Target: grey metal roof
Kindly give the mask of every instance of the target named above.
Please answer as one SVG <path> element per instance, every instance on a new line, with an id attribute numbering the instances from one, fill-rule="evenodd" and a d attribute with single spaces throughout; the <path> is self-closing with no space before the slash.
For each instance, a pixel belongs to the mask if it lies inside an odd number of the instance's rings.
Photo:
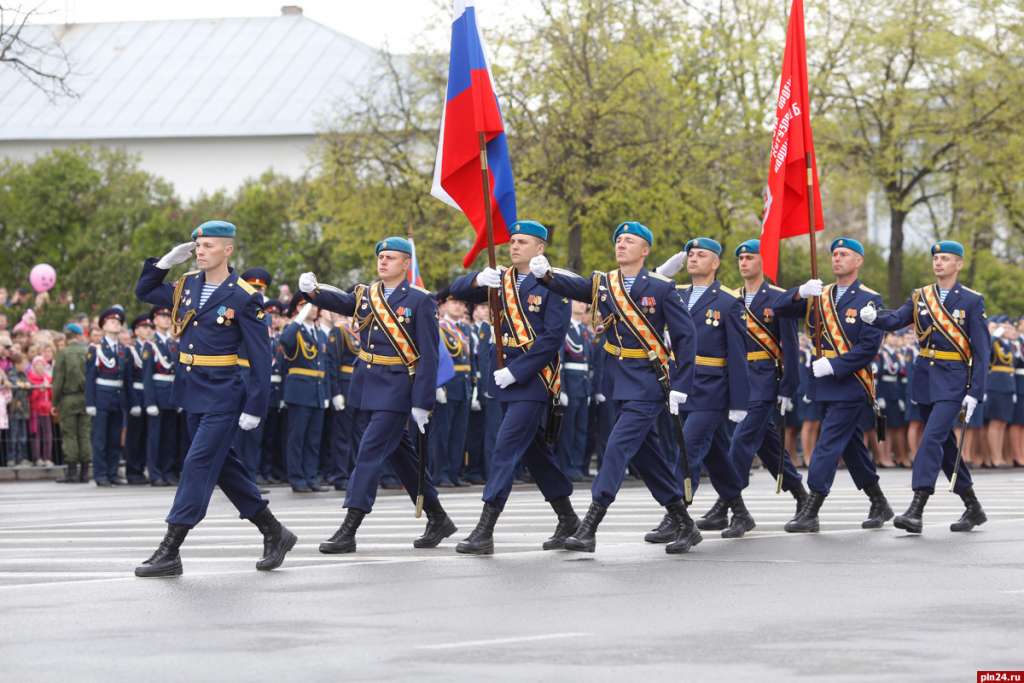
<path id="1" fill-rule="evenodd" d="M 379 55 L 373 48 L 300 15 L 260 18 L 236 18 L 30 26 L 25 30 L 54 32 L 69 55 L 73 72 L 68 85 L 81 96 L 76 99 L 64 97 L 54 102 L 10 68 L 0 65 L 0 140 L 82 140 L 159 137 L 309 135 L 322 128 L 331 106 L 368 87 Z"/>

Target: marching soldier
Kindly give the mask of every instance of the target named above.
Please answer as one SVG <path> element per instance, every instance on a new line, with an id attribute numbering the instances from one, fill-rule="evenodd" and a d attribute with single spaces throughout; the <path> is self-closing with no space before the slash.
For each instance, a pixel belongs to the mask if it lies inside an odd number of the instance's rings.
<path id="1" fill-rule="evenodd" d="M 328 335 L 328 350 L 333 363 L 331 370 L 333 398 L 330 420 L 328 452 L 331 465 L 332 478 L 331 482 L 336 490 L 345 491 L 355 457 L 352 438 L 352 411 L 347 404 L 352 375 L 358 358 L 359 344 L 358 336 L 351 329 L 350 318 L 338 315 L 339 319 Z"/>
<path id="2" fill-rule="evenodd" d="M 454 376 L 437 390 L 437 402 L 429 439 L 433 465 L 432 472 L 434 483 L 439 487 L 464 486 L 461 476 L 465 454 L 467 433 L 473 388 L 472 375 L 472 350 L 469 331 L 461 320 L 465 310 L 465 303 L 448 295 L 440 304 L 439 332 L 445 348 L 451 357 L 454 368 Z"/>
<path id="3" fill-rule="evenodd" d="M 294 297 L 291 302 L 292 322 L 283 329 L 279 341 L 285 360 L 284 399 L 287 406 L 286 459 L 288 480 L 295 493 L 323 492 L 329 489 L 319 484 L 318 469 L 324 416 L 329 405 L 327 371 L 327 337 L 316 323 L 319 313 L 318 307 L 301 294 Z"/>
<path id="4" fill-rule="evenodd" d="M 261 477 L 259 471 L 265 420 L 261 420 L 260 425 L 251 430 L 237 430 L 235 438 L 235 449 L 239 457 L 249 470 L 251 476 L 259 485 Z M 264 268 L 251 268 L 242 273 L 241 278 L 255 289 L 260 295 L 260 300 L 265 309 L 266 298 L 265 293 L 270 286 L 272 281 L 271 275 Z M 243 347 L 239 354 L 240 375 L 243 381 L 247 383 L 250 370 L 250 365 Z M 268 344 L 270 333 L 270 318 L 265 316 L 263 320 L 268 330 Z M 267 493 L 265 489 L 260 493 Z"/>
<path id="5" fill-rule="evenodd" d="M 592 503 L 578 530 L 563 543 L 566 550 L 593 552 L 596 545 L 596 531 L 622 485 L 629 464 L 638 471 L 657 502 L 665 506 L 678 533 L 675 540 L 666 547 L 668 553 L 685 553 L 702 539 L 687 511 L 683 498 L 683 486 L 664 451 L 665 441 L 655 426 L 667 403 L 673 416 L 677 416 L 692 389 L 695 333 L 689 316 L 670 278 L 646 270 L 643 265 L 653 243 L 653 234 L 645 225 L 632 221 L 620 224 L 613 233 L 618 269 L 607 273 L 593 272 L 588 279 L 562 269 L 552 271 L 546 257 L 540 255 L 530 261 L 530 269 L 552 292 L 591 304 L 595 327 L 605 330 L 604 350 L 610 355 L 606 372 L 613 373 L 611 398 L 616 404 L 616 417 L 592 491 Z M 669 362 L 672 353 L 676 363 Z"/>
<path id="6" fill-rule="evenodd" d="M 514 223 L 510 228 L 509 250 L 512 267 L 500 271 L 489 267 L 460 277 L 451 286 L 452 295 L 472 303 L 487 302 L 489 289 L 496 289 L 505 314 L 501 328 L 503 350 L 502 367 L 492 373 L 497 389 L 496 399 L 502 403 L 503 417 L 496 437 L 489 475 L 483 494 L 484 505 L 477 526 L 455 549 L 461 554 L 493 554 L 493 530 L 511 491 L 517 466 L 522 462 L 558 517 L 555 533 L 541 546 L 546 550 L 560 548 L 577 527 L 579 520 L 571 504 L 572 483 L 558 466 L 547 434 L 552 418 L 551 412 L 559 392 L 559 367 L 558 356 L 569 322 L 569 300 L 551 296 L 530 272 L 530 259 L 542 254 L 547 244 L 548 229 L 539 223 L 527 220 Z"/>
<path id="7" fill-rule="evenodd" d="M 153 382 L 158 418 L 151 423 L 147 436 L 147 472 L 151 486 L 170 486 L 184 437 L 179 428 L 179 411 L 173 397 L 173 387 L 179 350 L 177 341 L 172 334 L 171 308 L 156 305 L 151 312 L 155 330 L 151 343 L 154 363 L 151 378 Z"/>
<path id="8" fill-rule="evenodd" d="M 159 429 L 159 414 L 153 378 L 154 368 L 154 355 L 151 343 L 154 328 L 150 315 L 146 313 L 138 316 L 132 321 L 131 327 L 135 342 L 128 348 L 132 367 L 132 379 L 131 404 L 127 420 L 126 439 L 126 478 L 129 485 L 144 485 L 148 483 L 145 469 L 147 458 L 147 448 L 150 431 Z"/>
<path id="9" fill-rule="evenodd" d="M 857 312 L 870 302 L 881 307 L 881 296 L 858 281 L 859 271 L 863 264 L 864 248 L 857 240 L 841 237 L 831 243 L 831 263 L 836 282 L 824 288 L 820 280 L 813 279 L 776 297 L 774 309 L 778 315 L 808 319 L 814 326 L 820 326 L 823 354 L 812 362 L 811 399 L 820 402 L 823 416 L 808 475 L 809 496 L 799 512 L 785 527 L 786 532 L 817 532 L 819 528 L 818 513 L 833 484 L 840 456 L 842 457 L 856 486 L 867 494 L 871 502 L 868 518 L 862 524 L 862 528 L 881 528 L 893 513 L 878 483 L 879 478 L 864 441 L 861 423 L 863 411 L 873 409 L 875 394 L 870 367 L 882 341 L 882 331 L 862 322 Z M 820 297 L 820 308 L 811 315 L 814 304 L 811 297 Z"/>
<path id="10" fill-rule="evenodd" d="M 69 338 L 69 344 L 56 355 L 53 372 L 53 400 L 61 426 L 62 447 L 65 461 L 65 474 L 60 483 L 87 483 L 90 454 L 90 433 L 91 421 L 85 411 L 86 366 L 90 348 L 81 326 L 71 322 L 64 328 Z"/>
<path id="11" fill-rule="evenodd" d="M 234 249 L 235 225 L 222 221 L 206 221 L 192 232 L 192 241 L 178 245 L 160 259 L 147 259 L 135 289 L 138 298 L 158 307 L 171 307 L 174 330 L 180 337 L 181 350 L 174 385 L 174 400 L 183 407 L 192 437 L 173 505 L 167 518 L 168 530 L 154 554 L 134 571 L 137 577 L 162 577 L 182 574 L 179 549 L 187 534 L 204 517 L 215 485 L 219 485 L 243 518 L 249 520 L 260 530 L 264 540 L 264 555 L 256 564 L 257 571 L 277 569 L 296 542 L 296 537 L 275 518 L 243 463 L 232 450 L 235 429 L 249 430 L 258 426 L 265 412 L 269 386 L 270 360 L 261 295 L 227 266 Z M 162 282 L 170 268 L 189 260 L 194 249 L 199 270 L 182 275 L 173 285 Z M 239 392 L 238 350 L 244 345 L 251 369 L 243 392 Z"/>
<path id="12" fill-rule="evenodd" d="M 956 472 L 954 492 L 962 498 L 966 508 L 961 518 L 950 527 L 953 532 L 969 531 L 988 520 L 974 492 L 967 463 L 958 460 L 955 427 L 959 416 L 965 425 L 984 396 L 991 344 L 985 318 L 983 295 L 959 284 L 958 276 L 963 266 L 964 248 L 959 242 L 944 240 L 932 245 L 932 267 L 937 283 L 914 290 L 906 303 L 895 311 L 879 310 L 869 304 L 860 308 L 860 316 L 864 322 L 884 330 L 897 330 L 913 323 L 922 347 L 914 365 L 913 393 L 925 423 L 918 450 L 913 462 L 912 487 L 915 494 L 906 512 L 894 518 L 894 526 L 912 533 L 921 533 L 923 529 L 923 510 L 934 489 L 940 468 L 950 480 Z"/>
<path id="13" fill-rule="evenodd" d="M 560 353 L 562 373 L 562 394 L 560 398 L 565 408 L 563 427 L 559 439 L 558 452 L 560 465 L 573 482 L 581 482 L 587 465 L 585 458 L 588 429 L 588 411 L 591 393 L 590 378 L 590 361 L 593 351 L 590 333 L 585 324 L 587 304 L 573 300 L 570 326 Z"/>
<path id="14" fill-rule="evenodd" d="M 124 416 L 131 408 L 129 392 L 131 388 L 132 373 L 127 350 L 118 340 L 125 319 L 123 307 L 115 306 L 104 310 L 99 317 L 99 326 L 104 334 L 97 345 L 90 347 L 86 362 L 86 412 L 92 419 L 91 443 L 93 463 L 93 477 L 97 486 L 105 487 L 127 483 L 119 475 L 118 469 L 122 453 L 121 442 L 121 432 Z"/>
<path id="15" fill-rule="evenodd" d="M 670 277 L 677 271 L 684 257 L 692 285 L 678 287 L 680 297 L 696 326 L 696 353 L 692 397 L 681 409 L 686 415 L 684 428 L 685 448 L 693 490 L 698 488 L 702 467 L 707 467 L 712 484 L 719 495 L 715 504 L 695 524 L 702 530 L 725 530 L 723 537 L 740 537 L 755 525 L 742 499 L 743 483 L 729 452 L 727 421 L 739 423 L 746 417 L 749 391 L 746 369 L 746 333 L 742 317 L 743 305 L 737 298 L 737 293 L 721 284 L 717 278 L 722 248 L 718 241 L 705 237 L 698 237 L 687 242 L 683 250 L 658 269 L 659 274 Z M 647 542 L 662 543 L 671 541 L 679 532 L 673 516 L 667 514 L 659 525 L 646 536 Z M 729 523 L 728 512 L 731 508 L 734 519 Z M 679 477 L 684 476 L 680 462 Z"/>
<path id="16" fill-rule="evenodd" d="M 276 300 L 268 300 L 263 307 L 267 316 L 271 321 L 270 337 L 271 355 L 271 386 L 268 404 L 267 420 L 265 425 L 260 468 L 264 481 L 259 483 L 280 484 L 287 480 L 284 458 L 284 440 L 286 429 L 286 406 L 283 395 L 283 375 L 285 363 L 279 340 L 286 321 L 282 304 Z"/>
<path id="17" fill-rule="evenodd" d="M 376 244 L 378 280 L 369 286 L 357 285 L 352 293 L 320 286 L 313 273 L 303 273 L 298 281 L 300 290 L 325 309 L 353 317 L 354 327 L 360 335 L 359 361 L 352 375 L 346 409 L 354 409 L 354 436 L 359 444 L 345 499 L 346 517 L 336 532 L 318 548 L 324 554 L 350 553 L 356 551 L 356 533 L 365 516 L 371 512 L 385 461 L 389 459 L 412 501 L 422 494 L 428 521 L 423 535 L 412 543 L 417 548 L 433 548 L 458 530 L 441 504 L 427 472 L 420 477 L 427 455 L 424 448 L 414 448 L 408 429 L 410 414 L 420 434 L 424 434 L 435 400 L 439 340 L 436 307 L 430 292 L 407 282 L 413 247 L 405 238 L 387 237 Z"/>
<path id="18" fill-rule="evenodd" d="M 763 274 L 758 239 L 742 242 L 735 250 L 739 270 L 744 284 L 738 295 L 745 330 L 747 380 L 750 388 L 746 414 L 733 431 L 728 458 L 733 462 L 743 490 L 749 485 L 749 472 L 756 452 L 764 466 L 774 477 L 778 476 L 781 462 L 784 489 L 797 500 L 797 511 L 807 495 L 799 474 L 785 451 L 782 435 L 783 424 L 779 418 L 793 409 L 798 380 L 798 345 L 796 320 L 777 318 L 771 306 L 773 299 L 784 290 L 766 281 Z M 738 512 L 733 503 L 720 497 L 707 515 L 703 527 L 698 519 L 699 528 L 722 528 L 722 538 L 739 538 L 754 527 L 754 520 L 745 510 Z M 731 507 L 734 516 L 727 529 L 725 516 Z"/>

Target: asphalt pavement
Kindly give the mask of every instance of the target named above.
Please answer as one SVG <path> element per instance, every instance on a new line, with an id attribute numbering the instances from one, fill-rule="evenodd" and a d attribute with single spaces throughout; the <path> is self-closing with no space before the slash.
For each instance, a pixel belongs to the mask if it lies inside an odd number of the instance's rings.
<path id="1" fill-rule="evenodd" d="M 723 540 L 713 531 L 689 556 L 667 556 L 663 547 L 643 544 L 643 533 L 658 522 L 662 511 L 640 484 L 626 486 L 600 528 L 595 555 L 539 550 L 554 526 L 553 513 L 533 486 L 517 487 L 498 525 L 494 557 L 459 557 L 453 546 L 473 528 L 480 509 L 480 488 L 444 490 L 442 500 L 461 530 L 436 550 L 414 550 L 410 543 L 423 527 L 405 496 L 383 493 L 360 531 L 356 555 L 320 556 L 316 547 L 341 521 L 341 493 L 298 495 L 277 487 L 269 495 L 274 513 L 301 538 L 280 571 L 261 573 L 252 568 L 262 549 L 259 533 L 216 492 L 207 519 L 189 535 L 182 550 L 185 575 L 174 579 L 136 579 L 131 570 L 159 544 L 173 490 L 59 485 L 52 482 L 19 482 L 0 486 L 0 681 L 305 681 L 370 680 L 691 681 L 700 680 L 973 681 L 980 669 L 1024 669 L 1024 471 L 979 473 L 976 488 L 990 521 L 970 534 L 951 534 L 947 526 L 962 513 L 961 501 L 941 487 L 926 509 L 924 534 L 915 538 L 892 528 L 860 530 L 869 505 L 842 471 L 821 512 L 822 533 L 790 536 L 781 530 L 794 511 L 789 495 L 776 496 L 770 476 L 757 471 L 744 498 L 759 525 L 744 540 Z M 910 500 L 909 471 L 884 471 L 881 483 L 898 514 Z M 703 512 L 714 500 L 706 483 L 698 492 L 694 510 Z M 587 485 L 579 485 L 573 501 L 582 516 L 589 501 Z"/>

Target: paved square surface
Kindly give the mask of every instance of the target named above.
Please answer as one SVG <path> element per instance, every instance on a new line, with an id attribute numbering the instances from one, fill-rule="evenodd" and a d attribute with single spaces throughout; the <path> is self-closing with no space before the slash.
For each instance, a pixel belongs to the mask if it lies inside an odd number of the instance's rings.
<path id="1" fill-rule="evenodd" d="M 951 534 L 947 526 L 961 515 L 962 503 L 942 485 L 926 509 L 924 535 L 914 538 L 892 528 L 862 531 L 868 503 L 842 471 L 821 512 L 822 533 L 810 536 L 785 535 L 781 526 L 793 515 L 793 499 L 776 495 L 769 475 L 756 471 L 745 498 L 759 526 L 744 539 L 727 541 L 708 531 L 702 544 L 687 556 L 667 556 L 662 547 L 642 543 L 643 533 L 658 522 L 662 512 L 641 484 L 625 487 L 601 526 L 594 556 L 538 549 L 554 527 L 553 513 L 533 486 L 517 488 L 498 524 L 494 557 L 465 557 L 454 554 L 454 541 L 467 535 L 478 519 L 480 488 L 447 490 L 441 498 L 461 530 L 437 550 L 413 550 L 411 540 L 423 530 L 405 496 L 383 494 L 360 530 L 356 555 L 321 556 L 315 548 L 341 521 L 341 493 L 297 496 L 284 487 L 271 489 L 272 510 L 301 539 L 280 570 L 262 574 L 252 568 L 262 549 L 260 536 L 217 491 L 206 520 L 189 535 L 182 550 L 184 577 L 160 580 L 135 579 L 130 572 L 160 541 L 173 490 L 142 488 L 103 489 L 32 482 L 0 485 L 0 659 L 4 681 L 423 680 L 929 680 L 974 681 L 977 669 L 1024 669 L 1024 472 L 979 473 L 975 487 L 991 521 L 969 534 Z M 884 471 L 881 482 L 897 514 L 910 502 L 909 471 Z M 693 506 L 700 515 L 713 501 L 713 490 L 704 483 Z M 579 485 L 573 500 L 581 516 L 589 502 L 588 485 Z"/>

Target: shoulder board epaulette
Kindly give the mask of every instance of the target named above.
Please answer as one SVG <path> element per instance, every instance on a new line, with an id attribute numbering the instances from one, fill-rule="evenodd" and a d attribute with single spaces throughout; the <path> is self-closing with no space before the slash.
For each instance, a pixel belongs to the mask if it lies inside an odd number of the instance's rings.
<path id="1" fill-rule="evenodd" d="M 738 298 L 739 294 L 738 290 L 733 289 L 723 285 L 720 286 L 721 291 L 730 295 L 734 298 Z"/>
<path id="2" fill-rule="evenodd" d="M 692 285 L 688 284 L 676 284 L 675 288 L 678 290 L 688 289 Z"/>
<path id="3" fill-rule="evenodd" d="M 974 294 L 978 296 L 984 296 L 979 292 L 977 291 L 962 285 L 961 284 L 961 288 L 965 291 Z"/>
<path id="4" fill-rule="evenodd" d="M 880 294 L 876 291 L 862 284 L 860 287 L 861 291 L 865 292 L 869 294 L 873 294 L 877 295 Z"/>
<path id="5" fill-rule="evenodd" d="M 775 285 L 773 284 L 769 284 L 768 286 L 770 290 L 774 291 L 783 292 L 788 291 L 783 288 Z"/>
<path id="6" fill-rule="evenodd" d="M 648 271 L 648 273 L 652 278 L 663 281 L 668 282 L 673 282 L 673 279 L 658 273 L 655 271 Z"/>
<path id="7" fill-rule="evenodd" d="M 188 271 L 181 275 L 174 283 L 180 282 L 178 281 L 183 282 L 187 280 L 187 279 L 192 276 L 198 275 L 203 271 L 198 270 Z"/>
<path id="8" fill-rule="evenodd" d="M 237 281 L 238 286 L 244 291 L 248 294 L 251 295 L 258 291 L 255 287 L 243 279 L 239 278 Z"/>
<path id="9" fill-rule="evenodd" d="M 572 271 L 567 269 L 557 268 L 552 268 L 551 271 L 558 274 L 563 275 L 570 276 L 574 276 L 578 277 L 578 274 Z"/>
<path id="10" fill-rule="evenodd" d="M 414 290 L 418 291 L 425 294 L 429 294 L 432 293 L 428 290 L 424 288 L 414 284 L 410 284 L 409 287 Z"/>

